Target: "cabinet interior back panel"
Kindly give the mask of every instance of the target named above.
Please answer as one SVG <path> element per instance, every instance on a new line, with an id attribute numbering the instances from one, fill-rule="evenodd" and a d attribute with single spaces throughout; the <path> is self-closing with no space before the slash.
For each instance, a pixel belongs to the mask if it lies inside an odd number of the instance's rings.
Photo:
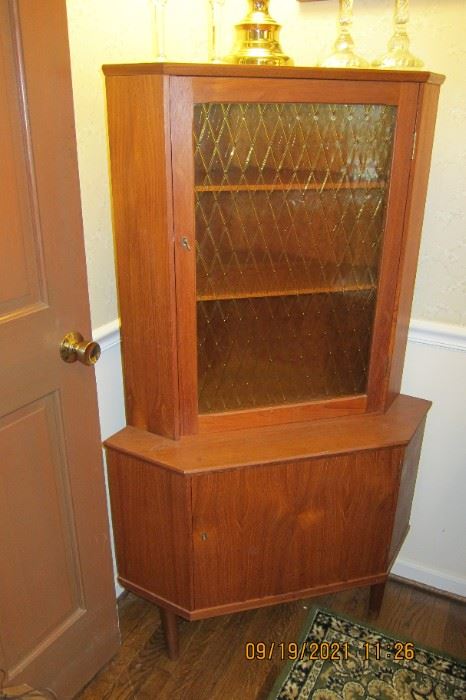
<path id="1" fill-rule="evenodd" d="M 209 413 L 356 395 L 366 392 L 371 341 L 377 295 L 379 259 L 382 246 L 397 108 L 389 105 L 285 103 L 206 103 L 194 105 L 194 153 L 196 220 L 196 268 L 199 412 Z"/>

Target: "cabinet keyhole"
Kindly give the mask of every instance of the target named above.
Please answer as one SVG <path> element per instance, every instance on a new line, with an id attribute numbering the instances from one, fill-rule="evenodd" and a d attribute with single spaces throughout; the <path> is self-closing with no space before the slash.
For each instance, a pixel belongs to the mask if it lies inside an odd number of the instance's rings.
<path id="1" fill-rule="evenodd" d="M 191 246 L 189 241 L 187 237 L 185 236 L 184 235 L 181 239 L 181 243 L 184 249 L 188 251 L 192 250 L 191 249 Z"/>

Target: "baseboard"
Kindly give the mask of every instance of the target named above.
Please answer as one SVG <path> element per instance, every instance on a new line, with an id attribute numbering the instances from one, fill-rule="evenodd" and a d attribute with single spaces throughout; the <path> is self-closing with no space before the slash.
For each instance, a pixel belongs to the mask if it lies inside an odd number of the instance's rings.
<path id="1" fill-rule="evenodd" d="M 419 591 L 427 592 L 429 594 L 435 595 L 453 601 L 463 603 L 466 601 L 464 597 L 443 589 L 436 588 L 412 579 L 408 579 L 398 575 L 391 573 L 389 575 L 389 581 L 400 583 L 403 585 L 414 588 Z"/>
<path id="2" fill-rule="evenodd" d="M 428 568 L 418 563 L 399 558 L 392 568 L 391 573 L 413 584 L 419 583 L 429 589 L 435 589 L 436 591 L 445 592 L 454 596 L 466 599 L 466 580 L 449 574 L 445 572 Z"/>

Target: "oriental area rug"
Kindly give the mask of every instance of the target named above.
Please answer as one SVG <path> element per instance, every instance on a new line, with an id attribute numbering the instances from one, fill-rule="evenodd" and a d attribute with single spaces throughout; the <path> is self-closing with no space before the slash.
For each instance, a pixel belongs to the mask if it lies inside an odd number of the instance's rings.
<path id="1" fill-rule="evenodd" d="M 420 647 L 411 642 L 398 639 L 325 610 L 317 609 L 312 612 L 299 643 L 290 645 L 287 651 L 288 665 L 277 681 L 268 700 L 455 700 L 466 700 L 466 664 L 460 661 Z"/>

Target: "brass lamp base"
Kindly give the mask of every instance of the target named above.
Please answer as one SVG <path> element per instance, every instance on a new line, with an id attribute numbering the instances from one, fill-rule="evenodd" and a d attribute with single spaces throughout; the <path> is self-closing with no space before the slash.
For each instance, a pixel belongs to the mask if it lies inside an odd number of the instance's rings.
<path id="1" fill-rule="evenodd" d="M 236 39 L 232 54 L 223 59 L 228 63 L 239 64 L 272 65 L 293 65 L 293 60 L 282 52 L 278 37 L 281 27 L 270 15 L 268 11 L 269 0 L 248 0 L 250 8 L 248 13 L 241 23 L 236 25 Z"/>

